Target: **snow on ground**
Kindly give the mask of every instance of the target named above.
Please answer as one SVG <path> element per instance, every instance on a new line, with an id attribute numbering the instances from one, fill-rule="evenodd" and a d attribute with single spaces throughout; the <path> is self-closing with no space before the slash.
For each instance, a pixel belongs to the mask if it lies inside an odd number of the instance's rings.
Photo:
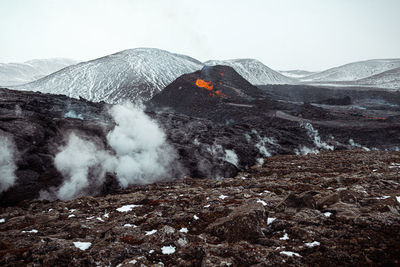
<path id="1" fill-rule="evenodd" d="M 277 219 L 275 218 L 268 218 L 267 221 L 267 225 L 271 224 L 272 223 Z"/>
<path id="2" fill-rule="evenodd" d="M 5 223 L 5 219 L 3 218 L 1 218 L 0 221 L 0 223 Z"/>
<path id="3" fill-rule="evenodd" d="M 286 233 L 284 233 L 284 236 L 279 239 L 282 240 L 288 240 L 289 238 L 288 234 Z"/>
<path id="4" fill-rule="evenodd" d="M 287 251 L 281 251 L 280 254 L 291 257 L 295 256 L 300 257 L 301 257 L 301 255 L 295 252 Z"/>
<path id="5" fill-rule="evenodd" d="M 175 247 L 171 246 L 163 246 L 161 249 L 163 254 L 173 254 L 175 251 Z"/>
<path id="6" fill-rule="evenodd" d="M 142 206 L 140 205 L 130 204 L 132 205 L 125 205 L 121 207 L 116 209 L 117 211 L 122 212 L 128 212 L 132 210 L 134 208 Z"/>
<path id="7" fill-rule="evenodd" d="M 193 216 L 194 220 L 198 220 L 200 218 L 196 215 Z"/>
<path id="8" fill-rule="evenodd" d="M 218 197 L 223 200 L 229 196 L 227 196 L 222 194 Z"/>
<path id="9" fill-rule="evenodd" d="M 317 246 L 321 245 L 320 244 L 320 242 L 316 241 L 312 241 L 314 242 L 305 243 L 306 246 L 310 248 Z"/>
<path id="10" fill-rule="evenodd" d="M 22 231 L 22 233 L 38 233 L 38 230 L 34 229 L 33 229 L 29 231 Z"/>
<path id="11" fill-rule="evenodd" d="M 138 226 L 131 224 L 125 224 L 122 226 L 127 227 L 131 227 L 135 228 Z"/>
<path id="12" fill-rule="evenodd" d="M 267 203 L 264 201 L 260 199 L 259 200 L 258 198 L 257 203 L 261 203 L 263 206 L 267 206 Z"/>
<path id="13" fill-rule="evenodd" d="M 150 231 L 146 231 L 146 235 L 145 233 L 146 237 L 148 235 L 152 235 L 156 233 L 158 231 L 156 230 L 152 230 Z"/>
<path id="14" fill-rule="evenodd" d="M 86 250 L 92 245 L 91 242 L 82 242 L 76 241 L 78 242 L 73 242 L 74 246 L 78 248 L 83 251 Z"/>
<path id="15" fill-rule="evenodd" d="M 186 228 L 182 228 L 178 231 L 184 233 L 188 233 L 188 229 Z"/>
<path id="16" fill-rule="evenodd" d="M 377 197 L 375 198 L 379 200 L 383 200 L 389 198 L 390 198 L 390 196 L 383 196 L 379 197 Z"/>
<path id="17" fill-rule="evenodd" d="M 325 217 L 329 217 L 333 214 L 330 212 L 327 212 L 323 213 Z"/>

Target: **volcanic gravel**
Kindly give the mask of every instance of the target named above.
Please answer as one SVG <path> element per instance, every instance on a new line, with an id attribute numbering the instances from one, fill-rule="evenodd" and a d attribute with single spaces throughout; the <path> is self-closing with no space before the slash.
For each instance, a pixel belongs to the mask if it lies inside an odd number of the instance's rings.
<path id="1" fill-rule="evenodd" d="M 304 156 L 276 156 L 267 158 L 263 166 L 255 166 L 247 172 L 240 173 L 234 178 L 216 179 L 195 179 L 189 178 L 143 186 L 133 186 L 116 194 L 93 197 L 83 197 L 69 201 L 31 201 L 17 207 L 0 208 L 0 266 L 7 266 L 248 266 L 374 266 L 394 266 L 400 264 L 400 152 L 354 151 L 336 151 Z"/>

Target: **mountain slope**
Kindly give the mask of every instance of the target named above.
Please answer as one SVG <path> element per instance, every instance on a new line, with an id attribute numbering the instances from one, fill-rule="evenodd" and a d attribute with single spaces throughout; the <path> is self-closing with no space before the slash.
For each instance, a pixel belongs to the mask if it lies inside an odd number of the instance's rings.
<path id="1" fill-rule="evenodd" d="M 0 85 L 4 86 L 17 85 L 31 82 L 38 79 L 57 71 L 66 67 L 77 63 L 77 61 L 71 59 L 61 58 L 53 58 L 49 59 L 38 59 L 32 60 L 22 63 L 0 63 Z"/>
<path id="2" fill-rule="evenodd" d="M 371 60 L 355 62 L 344 65 L 326 70 L 318 73 L 307 76 L 301 79 L 301 80 L 305 82 L 346 81 L 353 81 L 361 79 L 377 74 L 381 73 L 388 70 L 400 67 L 400 59 L 374 59 Z"/>
<path id="3" fill-rule="evenodd" d="M 305 77 L 317 73 L 315 72 L 308 71 L 302 70 L 289 70 L 285 71 L 279 71 L 279 73 L 288 77 L 297 79 Z"/>
<path id="4" fill-rule="evenodd" d="M 216 65 L 226 65 L 231 67 L 247 80 L 254 85 L 273 84 L 292 84 L 297 83 L 295 79 L 287 77 L 278 72 L 273 70 L 265 65 L 261 62 L 255 59 L 235 59 L 231 60 L 211 60 L 204 63 L 211 66 Z"/>
<path id="5" fill-rule="evenodd" d="M 355 81 L 353 82 L 357 85 L 364 86 L 371 86 L 383 88 L 394 89 L 400 89 L 400 67 L 398 68 L 392 69 L 372 76 Z"/>
<path id="6" fill-rule="evenodd" d="M 128 99 L 133 101 L 138 99 L 143 100 L 149 100 L 153 95 L 161 90 L 171 82 L 182 74 L 192 72 L 202 68 L 202 63 L 194 59 L 187 56 L 171 53 L 160 49 L 144 48 L 138 48 L 123 51 L 87 62 L 82 62 L 76 65 L 64 69 L 34 82 L 16 87 L 14 88 L 22 90 L 40 91 L 45 93 L 60 94 L 64 94 L 74 98 L 82 97 L 88 100 L 95 101 L 104 101 L 110 103 L 116 103 Z"/>

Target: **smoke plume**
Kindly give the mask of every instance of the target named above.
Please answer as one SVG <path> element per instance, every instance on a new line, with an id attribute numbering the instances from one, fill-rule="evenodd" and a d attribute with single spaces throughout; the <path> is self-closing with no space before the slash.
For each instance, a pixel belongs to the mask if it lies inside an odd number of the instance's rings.
<path id="1" fill-rule="evenodd" d="M 5 136 L 0 136 L 0 193 L 8 189 L 13 186 L 16 180 L 15 172 L 16 168 L 16 165 L 14 161 L 15 155 L 15 146 L 12 140 Z"/>

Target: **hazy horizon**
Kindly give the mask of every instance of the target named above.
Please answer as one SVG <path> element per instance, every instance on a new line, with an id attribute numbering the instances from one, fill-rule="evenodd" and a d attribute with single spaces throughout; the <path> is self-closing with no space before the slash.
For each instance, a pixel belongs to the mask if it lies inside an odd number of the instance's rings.
<path id="1" fill-rule="evenodd" d="M 400 58 L 400 36 L 397 32 L 400 27 L 400 20 L 397 13 L 400 8 L 400 1 L 393 0 L 375 1 L 371 0 L 333 1 L 303 0 L 261 1 L 257 0 L 241 1 L 226 0 L 197 2 L 178 0 L 156 0 L 140 1 L 116 0 L 112 1 L 102 0 L 73 1 L 49 0 L 1 0 L 0 5 L 0 63 L 23 62 L 34 59 L 55 58 L 69 58 L 80 61 L 90 60 L 128 49 L 143 47 L 152 47 L 190 56 L 201 61 L 213 59 L 256 58 L 275 70 L 290 70 L 299 69 L 313 71 L 318 71 L 357 61 L 373 59 Z"/>

